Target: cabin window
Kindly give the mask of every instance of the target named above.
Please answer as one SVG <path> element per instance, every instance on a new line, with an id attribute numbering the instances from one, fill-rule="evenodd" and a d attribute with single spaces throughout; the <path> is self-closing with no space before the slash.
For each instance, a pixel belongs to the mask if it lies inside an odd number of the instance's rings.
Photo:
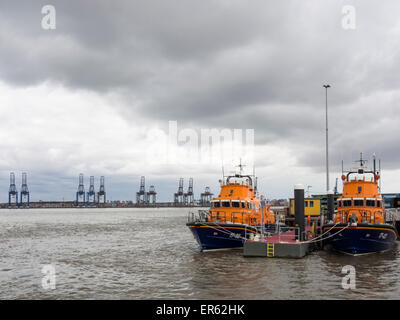
<path id="1" fill-rule="evenodd" d="M 243 209 L 244 207 L 245 209 L 245 202 L 242 202 L 241 204 Z"/>
<path id="2" fill-rule="evenodd" d="M 381 202 L 379 199 L 377 202 L 377 207 L 380 208 L 381 206 Z"/>
<path id="3" fill-rule="evenodd" d="M 343 200 L 343 207 L 350 207 L 351 205 L 351 200 Z"/>
<path id="4" fill-rule="evenodd" d="M 230 202 L 228 201 L 222 201 L 222 207 L 227 208 L 231 207 L 230 206 Z"/>
<path id="5" fill-rule="evenodd" d="M 246 202 L 247 204 L 247 208 L 250 209 L 251 209 L 250 204 L 250 202 Z"/>
<path id="6" fill-rule="evenodd" d="M 305 201 L 305 207 L 308 207 L 308 201 Z"/>
<path id="7" fill-rule="evenodd" d="M 232 207 L 235 208 L 240 208 L 240 202 L 238 201 L 232 201 Z"/>
<path id="8" fill-rule="evenodd" d="M 354 200 L 354 206 L 363 206 L 364 205 L 364 201 L 362 200 Z"/>
<path id="9" fill-rule="evenodd" d="M 337 206 L 340 207 L 342 206 L 342 204 L 340 200 L 337 200 Z"/>
<path id="10" fill-rule="evenodd" d="M 371 207 L 375 207 L 375 200 L 366 200 L 366 206 Z"/>
<path id="11" fill-rule="evenodd" d="M 310 207 L 314 207 L 314 201 L 310 201 Z"/>
<path id="12" fill-rule="evenodd" d="M 214 201 L 216 202 L 211 202 L 213 203 L 213 207 L 216 208 L 220 208 L 220 202 L 218 201 Z"/>

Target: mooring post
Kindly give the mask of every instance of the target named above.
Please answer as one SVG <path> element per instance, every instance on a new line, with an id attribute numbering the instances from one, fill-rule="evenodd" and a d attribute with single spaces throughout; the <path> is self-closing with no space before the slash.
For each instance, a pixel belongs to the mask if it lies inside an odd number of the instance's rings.
<path id="1" fill-rule="evenodd" d="M 294 191 L 295 213 L 295 227 L 300 228 L 295 231 L 296 236 L 296 240 L 304 241 L 305 222 L 304 209 L 304 186 L 301 184 L 296 184 L 294 187 Z"/>
<path id="2" fill-rule="evenodd" d="M 327 193 L 327 218 L 328 222 L 331 222 L 333 220 L 334 210 L 334 192 L 331 190 L 330 189 Z"/>

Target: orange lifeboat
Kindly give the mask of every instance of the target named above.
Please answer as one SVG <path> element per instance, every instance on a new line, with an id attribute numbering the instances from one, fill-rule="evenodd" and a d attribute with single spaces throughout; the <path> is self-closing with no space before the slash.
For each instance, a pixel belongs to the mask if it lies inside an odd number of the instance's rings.
<path id="1" fill-rule="evenodd" d="M 187 225 L 193 234 L 200 246 L 202 250 L 211 250 L 220 249 L 241 248 L 246 239 L 252 239 L 262 228 L 262 231 L 268 230 L 272 231 L 275 226 L 275 216 L 270 207 L 265 200 L 259 198 L 257 192 L 256 177 L 242 174 L 242 165 L 240 164 L 240 173 L 224 178 L 221 182 L 221 187 L 219 195 L 211 200 L 211 207 L 207 210 L 199 210 L 197 215 L 190 213 Z"/>
<path id="2" fill-rule="evenodd" d="M 343 185 L 343 191 L 342 196 L 337 199 L 337 212 L 333 222 L 330 222 L 323 227 L 327 239 L 325 243 L 331 246 L 335 250 L 354 255 L 378 252 L 387 250 L 393 247 L 398 236 L 397 231 L 393 225 L 385 223 L 385 214 L 384 203 L 378 187 L 379 174 L 376 170 L 375 159 L 375 155 L 373 161 L 373 170 L 368 170 L 365 164 L 366 160 L 362 159 L 362 152 L 359 161 L 360 165 L 356 170 L 350 171 L 342 175 Z"/>

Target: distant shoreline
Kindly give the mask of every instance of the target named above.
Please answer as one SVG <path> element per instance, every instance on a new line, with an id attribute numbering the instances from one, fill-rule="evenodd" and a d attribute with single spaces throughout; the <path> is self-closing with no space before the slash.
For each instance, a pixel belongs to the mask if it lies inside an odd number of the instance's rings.
<path id="1" fill-rule="evenodd" d="M 101 204 L 82 204 L 76 205 L 76 203 L 72 201 L 71 202 L 46 201 L 41 202 L 31 202 L 29 206 L 27 206 L 24 204 L 16 206 L 15 204 L 9 206 L 8 203 L 0 203 L 0 210 L 3 209 L 61 209 L 65 208 L 74 209 L 80 209 L 85 208 L 89 209 L 108 208 L 200 208 L 209 207 L 209 204 L 190 204 L 192 205 L 177 204 L 172 202 L 168 202 L 152 204 L 138 204 L 127 202 L 121 202 Z"/>

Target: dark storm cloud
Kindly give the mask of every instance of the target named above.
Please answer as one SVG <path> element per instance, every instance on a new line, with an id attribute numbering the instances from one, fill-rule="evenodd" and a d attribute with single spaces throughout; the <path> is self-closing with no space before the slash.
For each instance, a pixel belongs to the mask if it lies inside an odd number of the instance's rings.
<path id="1" fill-rule="evenodd" d="M 182 126 L 202 127 L 255 128 L 257 144 L 280 143 L 291 147 L 300 165 L 315 166 L 322 170 L 324 143 L 324 92 L 321 84 L 330 82 L 331 143 L 333 162 L 339 161 L 343 154 L 355 149 L 385 153 L 389 165 L 394 168 L 400 159 L 396 146 L 398 131 L 391 107 L 399 102 L 397 94 L 392 99 L 383 101 L 372 99 L 373 104 L 363 101 L 377 92 L 397 91 L 400 83 L 400 55 L 398 16 L 399 6 L 396 1 L 385 2 L 384 8 L 378 1 L 250 1 L 197 1 L 170 0 L 162 1 L 51 1 L 57 11 L 57 30 L 43 31 L 40 26 L 42 1 L 3 1 L 0 5 L 0 76 L 3 81 L 18 86 L 34 85 L 44 81 L 57 82 L 74 89 L 87 89 L 102 93 L 109 91 L 119 92 L 125 99 L 125 106 L 117 106 L 120 113 L 128 119 L 134 119 L 139 115 L 155 121 L 178 120 Z M 343 16 L 342 9 L 345 4 L 355 5 L 357 22 L 355 30 L 344 30 L 341 24 Z"/>
<path id="2" fill-rule="evenodd" d="M 2 2 L 1 6 L 2 28 L 7 31 L 1 34 L 3 63 L 1 67 L 3 78 L 16 83 L 26 84 L 46 80 L 60 81 L 71 87 L 84 87 L 95 90 L 101 90 L 118 87 L 126 87 L 135 92 L 141 90 L 136 80 L 145 81 L 149 78 L 156 80 L 186 61 L 206 59 L 217 51 L 247 42 L 257 35 L 257 30 L 262 29 L 264 16 L 253 18 L 254 8 L 250 8 L 243 16 L 244 4 L 237 3 L 232 5 L 218 1 L 201 2 L 197 1 L 169 1 L 119 1 L 112 3 L 108 1 L 79 1 L 74 2 L 52 1 L 57 11 L 57 29 L 53 31 L 41 30 L 41 8 L 45 3 L 40 1 Z M 267 16 L 276 21 L 271 11 Z M 147 93 L 145 87 L 143 94 Z"/>

